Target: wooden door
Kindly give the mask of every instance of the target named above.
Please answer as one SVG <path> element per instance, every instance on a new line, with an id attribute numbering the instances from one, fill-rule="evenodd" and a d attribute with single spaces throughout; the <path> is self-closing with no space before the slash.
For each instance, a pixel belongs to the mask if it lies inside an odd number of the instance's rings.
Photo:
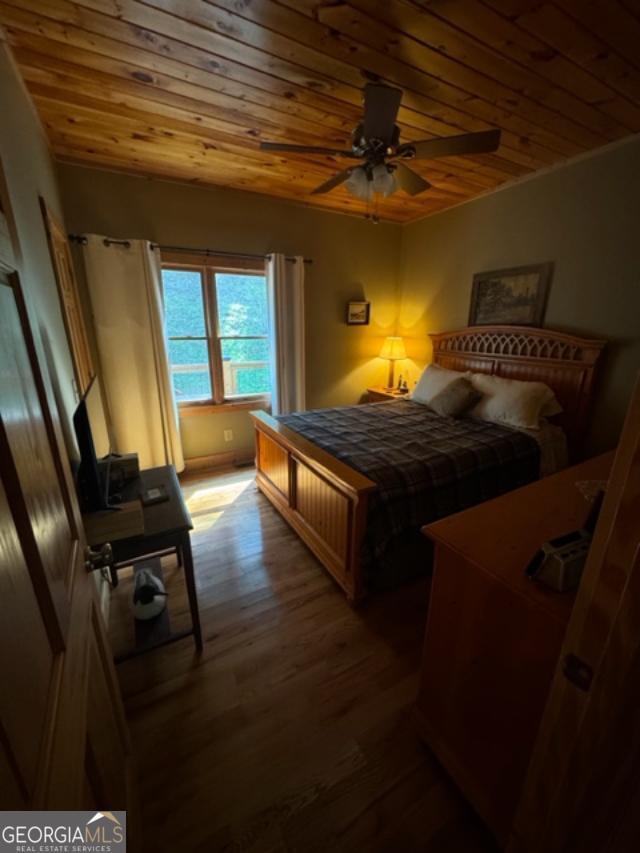
<path id="1" fill-rule="evenodd" d="M 68 239 L 65 230 L 48 208 L 44 200 L 40 197 L 40 204 L 48 240 L 49 249 L 58 289 L 62 312 L 73 363 L 78 392 L 80 396 L 85 393 L 95 372 L 90 348 Z"/>
<path id="2" fill-rule="evenodd" d="M 0 808 L 84 809 L 93 807 L 110 810 L 127 808 L 129 741 L 121 700 L 96 594 L 95 582 L 85 568 L 85 543 L 73 483 L 46 371 L 41 371 L 17 275 L 0 273 L 0 680 Z"/>
<path id="3" fill-rule="evenodd" d="M 516 818 L 509 853 L 626 853 L 640 846 L 640 580 L 640 379 L 634 392 L 614 462 L 597 528 L 562 650 Z"/>

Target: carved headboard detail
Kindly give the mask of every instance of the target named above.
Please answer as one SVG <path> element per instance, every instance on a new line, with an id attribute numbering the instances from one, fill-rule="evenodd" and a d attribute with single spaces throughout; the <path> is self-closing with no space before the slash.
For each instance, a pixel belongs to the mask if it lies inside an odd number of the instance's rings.
<path id="1" fill-rule="evenodd" d="M 482 372 L 519 380 L 544 382 L 553 389 L 564 411 L 555 419 L 567 433 L 572 459 L 579 456 L 587 425 L 596 366 L 606 341 L 582 338 L 556 331 L 526 327 L 493 325 L 470 327 L 456 331 L 430 335 L 433 346 L 433 362 L 447 368 L 462 371 Z"/>

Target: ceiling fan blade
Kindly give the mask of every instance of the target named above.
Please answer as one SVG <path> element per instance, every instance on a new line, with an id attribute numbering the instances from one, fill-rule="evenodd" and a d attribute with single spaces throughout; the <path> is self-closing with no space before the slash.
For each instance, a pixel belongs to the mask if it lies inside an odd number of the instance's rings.
<path id="1" fill-rule="evenodd" d="M 426 180 L 402 163 L 396 162 L 394 172 L 398 185 L 408 194 L 412 196 L 416 195 L 430 188 L 431 184 Z"/>
<path id="2" fill-rule="evenodd" d="M 412 149 L 416 152 L 413 159 L 430 159 L 442 157 L 494 152 L 500 146 L 501 130 L 492 130 L 421 141 L 413 143 L 406 143 L 398 148 L 397 153 L 401 157 L 403 152 Z"/>
<path id="3" fill-rule="evenodd" d="M 353 170 L 351 167 L 349 169 L 342 171 L 314 189 L 310 194 L 322 194 L 327 193 L 347 180 L 350 176 Z"/>
<path id="4" fill-rule="evenodd" d="M 400 106 L 402 90 L 377 83 L 366 83 L 364 90 L 364 110 L 363 133 L 366 141 L 377 139 L 388 145 L 392 145 L 397 114 Z"/>
<path id="5" fill-rule="evenodd" d="M 275 142 L 260 142 L 260 150 L 266 151 L 283 152 L 310 154 L 319 154 L 357 158 L 357 156 L 352 151 L 335 149 L 318 146 L 308 146 Z"/>

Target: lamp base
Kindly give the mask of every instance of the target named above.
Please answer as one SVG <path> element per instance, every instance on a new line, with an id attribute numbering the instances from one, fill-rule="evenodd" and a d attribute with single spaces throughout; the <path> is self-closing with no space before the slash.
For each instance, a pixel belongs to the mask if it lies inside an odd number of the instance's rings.
<path id="1" fill-rule="evenodd" d="M 395 386 L 394 377 L 394 360 L 390 360 L 389 363 L 388 382 L 388 386 L 384 389 L 387 391 L 394 390 Z"/>

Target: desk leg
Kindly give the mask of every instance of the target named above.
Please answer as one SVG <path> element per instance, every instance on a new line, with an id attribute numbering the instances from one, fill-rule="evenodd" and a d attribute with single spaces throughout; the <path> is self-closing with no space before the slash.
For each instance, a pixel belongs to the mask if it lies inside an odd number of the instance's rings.
<path id="1" fill-rule="evenodd" d="M 189 533 L 185 533 L 181 538 L 180 553 L 181 551 L 184 575 L 186 584 L 193 627 L 196 647 L 199 653 L 203 650 L 203 645 L 197 596 L 190 539 Z"/>

